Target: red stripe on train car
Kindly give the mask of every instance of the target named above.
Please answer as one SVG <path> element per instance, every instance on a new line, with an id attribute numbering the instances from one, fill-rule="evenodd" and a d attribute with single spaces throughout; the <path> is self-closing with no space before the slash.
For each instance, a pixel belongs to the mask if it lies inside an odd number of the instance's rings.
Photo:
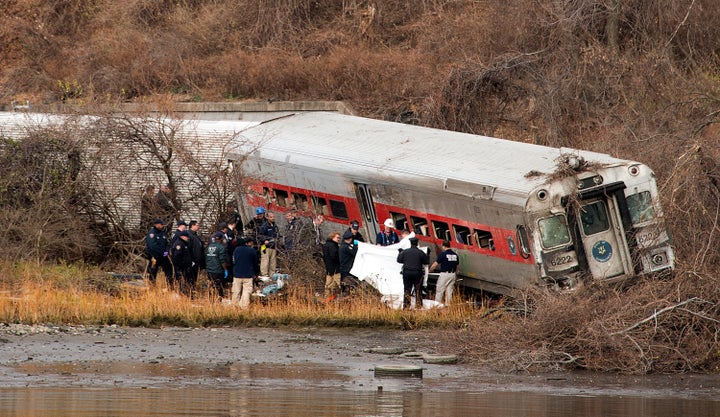
<path id="1" fill-rule="evenodd" d="M 436 236 L 433 222 L 447 224 L 450 235 L 450 240 L 452 247 L 483 255 L 490 256 L 524 264 L 534 264 L 532 256 L 526 259 L 520 255 L 518 244 L 516 240 L 515 231 L 443 216 L 379 203 L 375 203 L 376 217 L 382 221 L 387 218 L 394 218 L 393 214 L 400 214 L 405 216 L 405 220 L 414 228 L 409 230 L 415 231 L 419 240 L 440 245 L 445 238 Z M 489 233 L 494 243 L 494 250 L 489 247 L 481 247 L 474 234 L 477 231 Z M 423 219 L 426 223 L 427 228 L 421 231 L 416 229 L 413 218 Z M 458 229 L 467 229 L 469 236 L 458 236 Z M 510 247 L 511 240 L 514 247 L 514 254 Z"/>
<path id="2" fill-rule="evenodd" d="M 247 196 L 247 202 L 253 206 L 262 206 L 272 211 L 285 212 L 295 208 L 303 215 L 323 214 L 324 220 L 347 225 L 351 220 L 358 220 L 362 227 L 362 218 L 357 200 L 353 197 L 342 196 L 264 181 L 254 181 L 246 187 L 251 191 Z M 326 207 L 317 206 L 323 199 Z"/>

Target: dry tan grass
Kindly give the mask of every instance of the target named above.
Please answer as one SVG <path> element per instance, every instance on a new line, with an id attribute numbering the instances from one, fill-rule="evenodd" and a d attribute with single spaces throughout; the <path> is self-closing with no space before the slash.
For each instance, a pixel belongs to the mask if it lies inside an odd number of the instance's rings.
<path id="1" fill-rule="evenodd" d="M 416 328 L 433 327 L 446 328 L 461 327 L 474 311 L 469 305 L 461 303 L 448 309 L 404 312 L 390 309 L 378 302 L 378 297 L 360 293 L 345 297 L 335 302 L 325 303 L 315 297 L 313 288 L 297 286 L 280 297 L 271 297 L 265 302 L 256 299 L 247 310 L 212 301 L 213 297 L 201 289 L 195 299 L 187 298 L 167 289 L 161 278 L 155 287 L 142 287 L 115 282 L 114 286 L 98 286 L 98 279 L 90 279 L 100 272 L 93 268 L 59 266 L 53 267 L 19 263 L 1 262 L 0 269 L 3 278 L 0 284 L 0 322 L 40 323 L 105 324 L 144 326 L 178 325 L 183 326 L 213 326 L 224 325 L 247 326 L 309 325 L 326 326 Z M 106 275 L 105 281 L 114 280 Z"/>

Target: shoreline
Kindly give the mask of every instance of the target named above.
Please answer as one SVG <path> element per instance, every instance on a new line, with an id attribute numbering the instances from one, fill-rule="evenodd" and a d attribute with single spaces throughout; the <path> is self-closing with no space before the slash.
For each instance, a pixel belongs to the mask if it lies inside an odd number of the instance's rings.
<path id="1" fill-rule="evenodd" d="M 0 383 L 4 389 L 55 387 L 78 389 L 133 389 L 211 387 L 215 389 L 266 388 L 313 390 L 320 389 L 363 391 L 398 391 L 411 390 L 427 392 L 479 392 L 512 391 L 553 393 L 559 395 L 626 395 L 644 397 L 717 399 L 720 393 L 715 375 L 690 374 L 634 376 L 602 374 L 579 371 L 569 371 L 550 374 L 506 374 L 463 363 L 451 364 L 426 364 L 420 359 L 391 354 L 373 353 L 372 348 L 443 354 L 432 330 L 408 331 L 388 329 L 309 328 L 181 328 L 177 327 L 145 328 L 110 326 L 69 326 L 0 324 Z M 423 366 L 423 378 L 374 378 L 374 365 L 411 364 Z"/>

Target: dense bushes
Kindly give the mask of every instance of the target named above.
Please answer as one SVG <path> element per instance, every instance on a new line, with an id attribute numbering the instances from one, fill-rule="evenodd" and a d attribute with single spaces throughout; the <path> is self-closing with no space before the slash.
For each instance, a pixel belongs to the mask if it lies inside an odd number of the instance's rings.
<path id="1" fill-rule="evenodd" d="M 81 165 L 80 152 L 76 142 L 56 131 L 39 131 L 22 141 L 15 141 L 0 137 L 0 221 L 3 225 L 0 235 L 0 248 L 5 259 L 54 260 L 77 261 L 97 259 L 98 231 L 94 228 L 88 213 L 89 196 L 80 176 Z"/>

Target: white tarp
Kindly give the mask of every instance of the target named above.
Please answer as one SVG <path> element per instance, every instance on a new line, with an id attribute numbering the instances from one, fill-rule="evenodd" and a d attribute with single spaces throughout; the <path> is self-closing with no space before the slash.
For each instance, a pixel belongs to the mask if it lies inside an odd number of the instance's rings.
<path id="1" fill-rule="evenodd" d="M 357 278 L 368 282 L 382 294 L 381 300 L 389 306 L 395 309 L 402 309 L 404 289 L 401 271 L 402 265 L 396 261 L 400 249 L 406 249 L 410 247 L 409 237 L 414 237 L 414 232 L 402 239 L 399 243 L 383 247 L 361 242 L 358 243 L 358 250 L 350 273 Z M 427 269 L 426 267 L 424 282 L 427 283 Z M 427 252 L 427 248 L 420 248 Z"/>

